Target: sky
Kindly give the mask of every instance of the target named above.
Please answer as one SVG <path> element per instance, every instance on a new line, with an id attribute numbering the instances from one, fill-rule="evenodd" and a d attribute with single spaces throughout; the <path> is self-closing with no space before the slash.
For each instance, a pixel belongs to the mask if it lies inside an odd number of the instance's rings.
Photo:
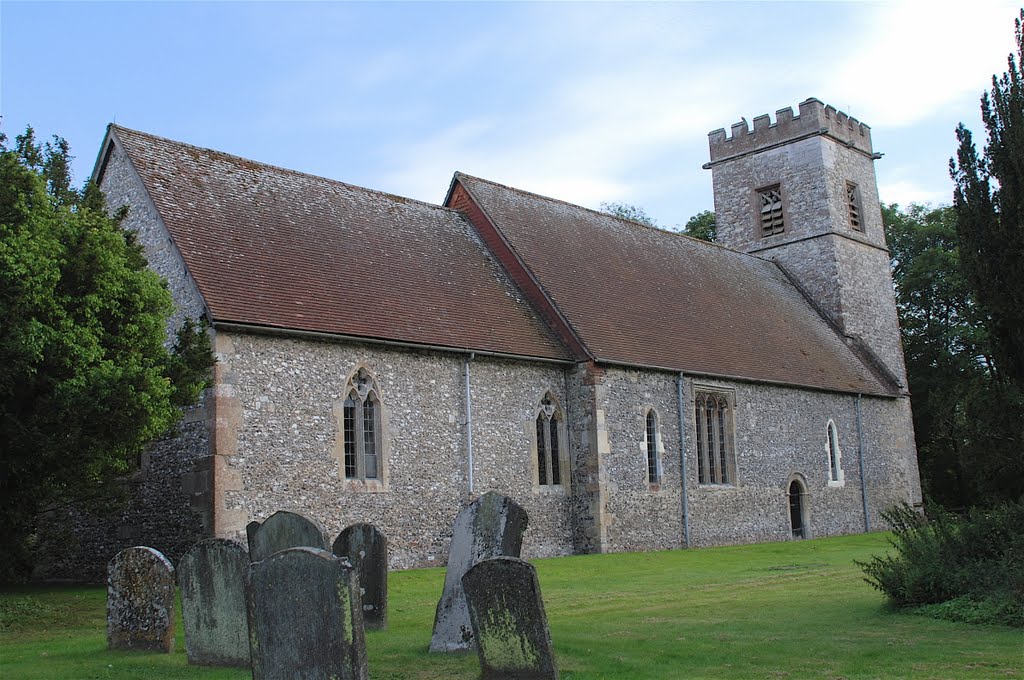
<path id="1" fill-rule="evenodd" d="M 89 178 L 108 123 L 432 203 L 441 203 L 456 170 L 592 208 L 609 201 L 638 206 L 664 227 L 679 227 L 699 211 L 713 209 L 707 138 L 709 131 L 783 109 L 814 96 L 871 126 L 881 200 L 890 203 L 950 204 L 949 158 L 956 152 L 955 126 L 961 121 L 984 141 L 978 100 L 1014 50 L 1013 26 L 1020 4 L 980 0 L 968 3 L 764 2 L 551 2 L 22 2 L 0 0 L 0 129 L 11 139 L 31 124 L 41 140 L 59 134 L 71 143 L 77 185 Z"/>

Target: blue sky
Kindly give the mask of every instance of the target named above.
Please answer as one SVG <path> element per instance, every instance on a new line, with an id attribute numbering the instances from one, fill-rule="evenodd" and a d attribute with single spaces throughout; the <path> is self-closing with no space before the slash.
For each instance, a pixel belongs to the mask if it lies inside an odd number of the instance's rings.
<path id="1" fill-rule="evenodd" d="M 27 2 L 0 1 L 0 127 L 11 139 L 31 123 L 41 138 L 57 133 L 71 142 L 77 183 L 88 177 L 108 122 L 270 163 L 431 202 L 441 202 L 455 170 L 595 208 L 604 200 L 640 205 L 663 226 L 680 225 L 696 212 L 713 208 L 706 133 L 816 97 L 871 125 L 883 201 L 950 203 L 948 160 L 955 150 L 954 126 L 962 120 L 983 139 L 978 100 L 994 74 L 1005 71 L 1019 3 L 873 3 L 843 2 L 521 3 Z"/>

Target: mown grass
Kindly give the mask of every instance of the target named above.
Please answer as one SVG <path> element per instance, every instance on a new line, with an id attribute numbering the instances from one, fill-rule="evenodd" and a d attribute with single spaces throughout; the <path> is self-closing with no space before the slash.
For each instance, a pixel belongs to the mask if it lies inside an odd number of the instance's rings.
<path id="1" fill-rule="evenodd" d="M 562 678 L 959 678 L 1024 678 L 1024 637 L 1018 629 L 947 622 L 890 610 L 853 562 L 888 549 L 885 533 L 797 542 L 698 550 L 558 558 L 536 562 Z M 175 651 L 171 655 L 106 651 L 105 646 L 105 590 L 98 587 L 12 589 L 0 594 L 0 678 L 249 678 L 248 670 L 189 667 L 184 654 L 179 620 Z M 371 676 L 377 680 L 400 680 L 479 677 L 476 656 L 444 656 L 427 654 L 435 606 L 443 584 L 443 569 L 391 573 L 389 630 L 367 633 Z"/>

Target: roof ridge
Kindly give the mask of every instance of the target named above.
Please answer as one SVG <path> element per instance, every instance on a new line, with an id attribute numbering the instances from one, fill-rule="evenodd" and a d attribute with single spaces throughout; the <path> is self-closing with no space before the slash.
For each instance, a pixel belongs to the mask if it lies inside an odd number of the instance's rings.
<path id="1" fill-rule="evenodd" d="M 639 227 L 651 231 L 677 238 L 682 238 L 699 244 L 716 247 L 731 253 L 759 260 L 764 260 L 759 257 L 733 249 L 719 243 L 702 239 L 677 231 L 666 229 L 584 206 L 560 199 L 517 188 L 498 182 L 456 171 L 455 178 L 464 178 L 489 184 L 519 194 L 579 209 L 600 216 L 615 219 L 627 225 Z"/>
<path id="2" fill-rule="evenodd" d="M 330 184 L 343 186 L 390 199 L 398 203 L 408 204 L 410 203 L 447 212 L 457 212 L 445 206 L 425 201 L 367 187 L 315 174 L 260 161 L 235 154 L 172 139 L 162 136 L 111 123 L 109 127 L 117 131 L 121 131 L 165 142 L 175 146 L 188 148 L 230 160 L 240 161 L 245 164 L 254 164 L 267 169 L 297 176 L 309 178 Z"/>

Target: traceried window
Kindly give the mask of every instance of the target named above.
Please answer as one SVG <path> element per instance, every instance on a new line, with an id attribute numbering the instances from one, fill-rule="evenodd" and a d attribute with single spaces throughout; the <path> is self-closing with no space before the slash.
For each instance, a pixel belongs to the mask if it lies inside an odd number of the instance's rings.
<path id="1" fill-rule="evenodd" d="M 863 233 L 864 229 L 862 218 L 861 202 L 859 188 L 857 185 L 851 182 L 846 182 L 845 187 L 845 193 L 850 228 Z"/>
<path id="2" fill-rule="evenodd" d="M 841 454 L 839 443 L 837 430 L 834 422 L 830 420 L 827 427 L 827 437 L 829 472 L 829 485 L 841 485 L 843 481 L 843 472 L 841 466 Z"/>
<path id="3" fill-rule="evenodd" d="M 785 222 L 783 212 L 783 205 L 780 185 L 771 186 L 758 190 L 759 204 L 759 216 L 762 238 L 783 233 L 785 229 Z"/>
<path id="4" fill-rule="evenodd" d="M 555 402 L 550 394 L 546 394 L 541 402 L 536 419 L 537 469 L 538 484 L 542 486 L 562 486 L 561 453 L 563 449 L 561 430 L 562 416 Z"/>
<path id="5" fill-rule="evenodd" d="M 732 430 L 732 409 L 729 394 L 699 391 L 695 394 L 694 409 L 698 464 L 698 480 L 699 484 L 722 485 L 734 484 L 735 457 Z"/>
<path id="6" fill-rule="evenodd" d="M 654 485 L 660 484 L 662 475 L 661 466 L 661 462 L 658 453 L 658 428 L 657 417 L 653 409 L 648 411 L 646 415 L 645 432 L 645 446 L 647 458 L 647 464 L 648 480 L 649 484 Z"/>
<path id="7" fill-rule="evenodd" d="M 376 480 L 380 478 L 381 426 L 379 395 L 372 379 L 365 370 L 359 369 L 347 385 L 343 408 L 344 474 L 346 479 Z"/>

